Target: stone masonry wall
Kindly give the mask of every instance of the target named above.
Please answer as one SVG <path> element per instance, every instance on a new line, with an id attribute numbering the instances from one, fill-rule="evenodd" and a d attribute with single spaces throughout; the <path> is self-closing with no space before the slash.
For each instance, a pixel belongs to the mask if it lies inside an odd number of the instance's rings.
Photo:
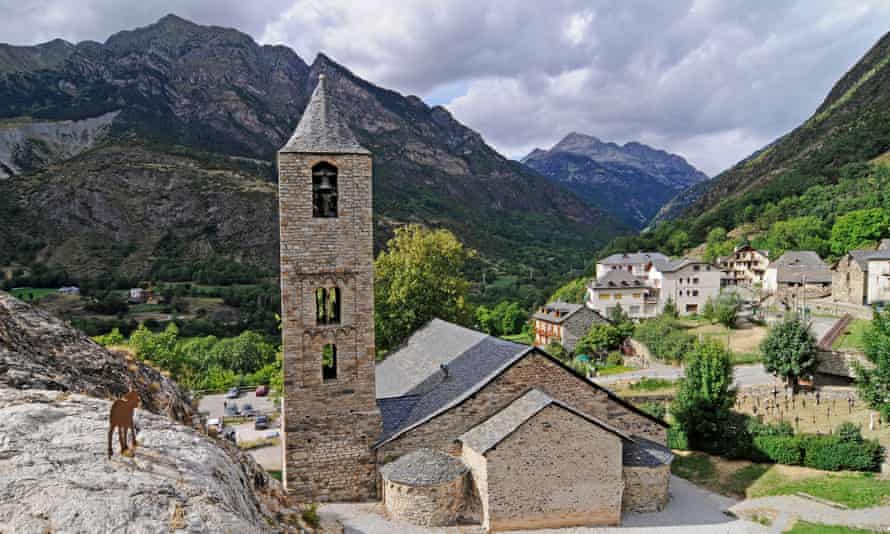
<path id="1" fill-rule="evenodd" d="M 536 528 L 559 528 L 580 525 L 616 525 L 620 523 L 623 482 L 622 477 L 622 443 L 618 436 L 561 407 L 550 405 L 523 424 L 494 448 L 486 452 L 488 484 L 488 523 L 492 530 Z"/>
<path id="2" fill-rule="evenodd" d="M 383 494 L 384 504 L 388 514 L 394 518 L 416 525 L 432 527 L 454 525 L 463 507 L 466 490 L 465 486 L 468 475 L 464 474 L 447 483 L 433 486 L 414 486 L 383 479 Z"/>
<path id="3" fill-rule="evenodd" d="M 375 453 L 370 448 L 381 432 L 381 420 L 375 401 L 374 367 L 372 202 L 371 195 L 371 158 L 366 155 L 332 155 L 281 153 L 279 157 L 279 187 L 282 323 L 284 358 L 284 479 L 288 491 L 300 501 L 363 500 L 376 497 Z M 323 160 L 338 168 L 338 218 L 315 218 L 312 214 L 312 167 Z M 335 286 L 341 288 L 341 319 L 338 325 L 316 325 L 315 288 Z M 334 343 L 337 350 L 337 380 L 322 380 L 322 346 Z"/>
<path id="4" fill-rule="evenodd" d="M 862 305 L 866 296 L 866 286 L 867 280 L 866 273 L 862 271 L 858 264 L 848 256 L 840 259 L 832 274 L 832 300 L 847 303 Z"/>
<path id="5" fill-rule="evenodd" d="M 561 400 L 577 409 L 603 420 L 631 434 L 637 434 L 662 444 L 666 444 L 666 428 L 610 399 L 606 393 L 541 354 L 534 352 L 527 355 L 458 406 L 403 434 L 380 448 L 381 457 L 396 457 L 422 447 L 432 448 L 457 455 L 461 454 L 459 444 L 455 441 L 457 437 L 486 419 L 532 388 L 540 389 L 555 399 Z"/>
<path id="6" fill-rule="evenodd" d="M 604 323 L 606 321 L 599 315 L 585 306 L 584 306 L 563 322 L 563 329 L 562 344 L 569 352 L 573 351 L 575 346 L 579 339 L 585 335 L 593 323 Z"/>
<path id="7" fill-rule="evenodd" d="M 622 501 L 622 512 L 654 512 L 663 510 L 669 499 L 670 464 L 666 464 L 655 467 L 637 467 L 627 466 L 623 467 L 624 489 Z"/>

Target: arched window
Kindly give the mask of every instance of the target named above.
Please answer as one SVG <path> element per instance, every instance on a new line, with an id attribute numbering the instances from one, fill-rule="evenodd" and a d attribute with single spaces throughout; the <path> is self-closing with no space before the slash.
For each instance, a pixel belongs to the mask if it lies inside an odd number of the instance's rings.
<path id="1" fill-rule="evenodd" d="M 323 325 L 340 324 L 340 308 L 341 310 L 340 298 L 341 294 L 340 289 L 336 288 L 317 288 L 315 293 L 316 303 L 316 324 Z"/>
<path id="2" fill-rule="evenodd" d="M 336 345 L 332 344 L 325 344 L 322 350 L 322 377 L 324 382 L 337 380 L 337 356 Z"/>
<path id="3" fill-rule="evenodd" d="M 336 167 L 326 162 L 322 162 L 315 165 L 312 169 L 313 217 L 326 218 L 336 218 L 338 215 L 338 195 L 337 180 L 338 172 Z"/>

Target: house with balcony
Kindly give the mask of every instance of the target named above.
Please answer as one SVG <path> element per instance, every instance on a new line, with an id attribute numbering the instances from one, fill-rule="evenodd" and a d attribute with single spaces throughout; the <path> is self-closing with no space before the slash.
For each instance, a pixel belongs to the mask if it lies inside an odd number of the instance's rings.
<path id="1" fill-rule="evenodd" d="M 608 272 L 615 271 L 627 272 L 636 277 L 646 277 L 650 266 L 655 262 L 660 261 L 660 262 L 669 261 L 667 256 L 658 252 L 639 252 L 635 253 L 619 253 L 611 255 L 599 261 L 596 266 L 596 278 L 599 279 L 606 275 Z"/>
<path id="2" fill-rule="evenodd" d="M 762 285 L 766 270 L 769 264 L 769 254 L 767 250 L 756 249 L 749 245 L 742 245 L 735 248 L 731 255 L 717 259 L 717 264 L 720 268 L 722 273 L 722 285 L 727 286 L 736 286 L 749 287 Z"/>
<path id="3" fill-rule="evenodd" d="M 641 319 L 655 316 L 658 312 L 658 292 L 649 287 L 648 276 L 634 276 L 631 271 L 617 269 L 607 271 L 603 276 L 590 282 L 587 289 L 587 306 L 605 317 L 610 317 L 614 310 L 619 306 L 633 319 Z"/>

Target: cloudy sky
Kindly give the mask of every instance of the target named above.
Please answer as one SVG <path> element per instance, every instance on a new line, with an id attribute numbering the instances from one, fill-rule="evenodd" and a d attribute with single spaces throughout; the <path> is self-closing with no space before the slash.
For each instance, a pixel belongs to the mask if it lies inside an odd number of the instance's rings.
<path id="1" fill-rule="evenodd" d="M 507 156 L 520 157 L 535 147 L 549 147 L 571 130 L 618 142 L 636 140 L 679 153 L 708 174 L 715 174 L 802 122 L 819 104 L 833 84 L 890 26 L 890 0 L 565 0 L 531 1 L 437 0 L 163 0 L 0 0 L 0 41 L 27 45 L 60 37 L 73 42 L 88 39 L 102 41 L 118 30 L 145 25 L 171 12 L 200 23 L 237 27 L 262 43 L 290 45 L 308 62 L 321 50 L 373 83 L 422 97 L 430 104 L 443 104 Z"/>

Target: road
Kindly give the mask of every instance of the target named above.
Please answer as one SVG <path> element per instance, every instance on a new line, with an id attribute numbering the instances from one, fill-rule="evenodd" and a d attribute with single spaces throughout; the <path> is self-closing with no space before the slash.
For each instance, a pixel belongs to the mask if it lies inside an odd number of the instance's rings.
<path id="1" fill-rule="evenodd" d="M 682 367 L 654 364 L 648 368 L 610 376 L 594 378 L 594 382 L 607 386 L 611 384 L 644 378 L 658 378 L 670 380 L 675 380 L 683 377 L 684 371 Z M 734 367 L 734 380 L 733 384 L 736 388 L 763 385 L 770 385 L 775 382 L 775 378 L 764 370 L 762 364 L 755 364 L 751 365 L 739 365 Z"/>

